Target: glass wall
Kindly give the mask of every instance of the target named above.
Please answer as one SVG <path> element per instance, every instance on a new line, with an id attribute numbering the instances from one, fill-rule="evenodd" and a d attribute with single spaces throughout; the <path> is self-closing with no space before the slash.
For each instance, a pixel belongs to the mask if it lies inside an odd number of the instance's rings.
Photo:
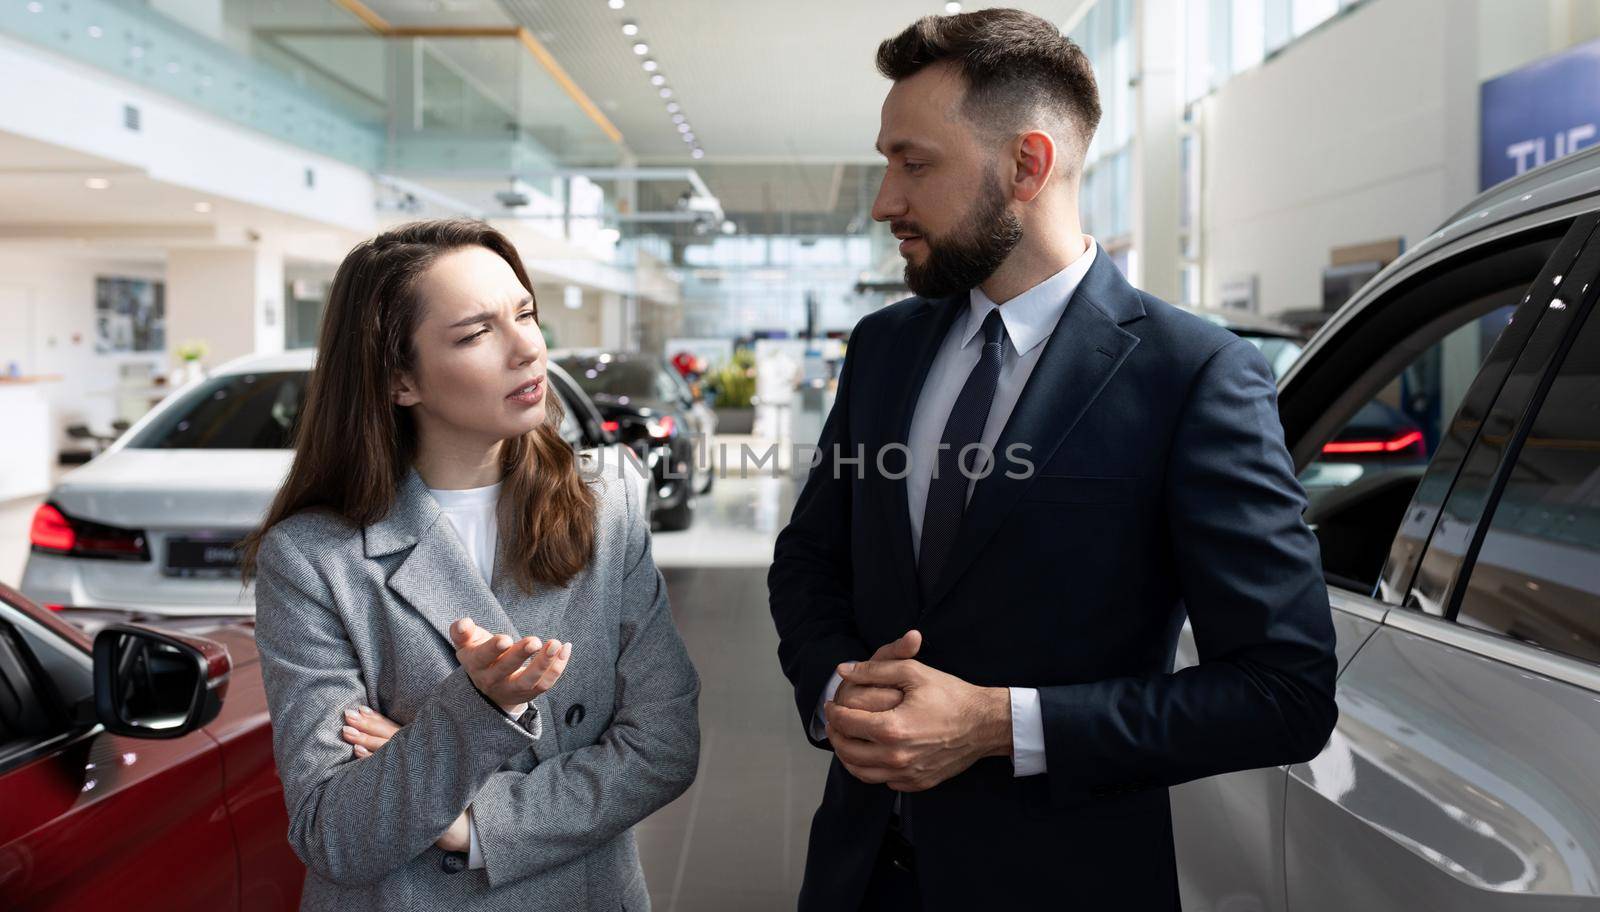
<path id="1" fill-rule="evenodd" d="M 1353 8 L 1369 0 L 1185 0 L 1185 99 L 1191 102 L 1209 93 L 1233 76 L 1255 67 L 1336 15 L 1342 10 Z"/>
<path id="2" fill-rule="evenodd" d="M 1080 207 L 1085 230 L 1109 249 L 1127 246 L 1131 230 L 1132 180 L 1132 151 L 1137 115 L 1132 79 L 1134 71 L 1134 0 L 1099 0 L 1069 34 L 1083 49 L 1094 67 L 1102 104 L 1102 120 L 1088 151 Z"/>

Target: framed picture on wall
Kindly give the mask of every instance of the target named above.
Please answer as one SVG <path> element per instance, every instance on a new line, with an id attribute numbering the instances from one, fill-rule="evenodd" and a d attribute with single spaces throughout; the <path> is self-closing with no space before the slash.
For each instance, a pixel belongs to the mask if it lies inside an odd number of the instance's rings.
<path id="1" fill-rule="evenodd" d="M 96 280 L 96 336 L 95 349 L 97 353 L 151 352 L 165 350 L 164 283 L 147 279 L 98 276 Z"/>

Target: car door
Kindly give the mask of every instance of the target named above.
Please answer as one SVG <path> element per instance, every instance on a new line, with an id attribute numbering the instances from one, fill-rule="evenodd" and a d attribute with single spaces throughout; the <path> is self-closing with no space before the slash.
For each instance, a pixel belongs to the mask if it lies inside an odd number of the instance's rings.
<path id="1" fill-rule="evenodd" d="M 100 725 L 73 723 L 70 706 L 93 692 L 91 654 L 16 602 L 0 585 L 0 804 L 0 908 L 11 910 L 52 909 L 209 910 L 237 908 L 237 861 L 228 813 L 223 801 L 223 768 L 217 745 L 203 731 L 170 740 L 129 738 L 107 734 Z"/>
<path id="2" fill-rule="evenodd" d="M 1600 287 L 1600 247 L 1592 215 L 1573 221 L 1475 377 L 1392 536 L 1376 594 L 1391 609 L 1338 678 L 1340 719 L 1319 757 L 1290 769 L 1284 806 L 1284 868 L 1289 910 L 1550 910 L 1600 907 L 1600 669 L 1600 489 L 1600 319 L 1591 317 Z"/>

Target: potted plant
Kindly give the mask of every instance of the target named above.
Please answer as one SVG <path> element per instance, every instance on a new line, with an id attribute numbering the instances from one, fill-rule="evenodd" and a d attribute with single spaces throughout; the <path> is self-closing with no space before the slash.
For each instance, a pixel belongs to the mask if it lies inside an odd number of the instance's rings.
<path id="1" fill-rule="evenodd" d="M 719 433 L 748 434 L 752 431 L 754 416 L 752 401 L 755 389 L 755 361 L 753 352 L 749 348 L 736 351 L 728 363 L 706 375 L 701 382 L 717 415 L 717 429 Z"/>
<path id="2" fill-rule="evenodd" d="M 203 340 L 187 340 L 176 348 L 176 353 L 182 363 L 176 382 L 180 386 L 205 378 L 205 372 L 201 361 L 208 353 L 208 347 Z"/>

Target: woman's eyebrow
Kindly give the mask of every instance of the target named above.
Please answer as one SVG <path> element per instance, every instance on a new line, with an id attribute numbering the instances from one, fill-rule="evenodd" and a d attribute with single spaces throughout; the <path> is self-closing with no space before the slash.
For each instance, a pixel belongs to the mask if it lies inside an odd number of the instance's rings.
<path id="1" fill-rule="evenodd" d="M 496 312 L 492 310 L 486 309 L 475 314 L 450 324 L 448 328 L 458 328 L 492 320 Z M 524 295 L 520 300 L 516 302 L 515 307 L 519 309 L 525 306 L 532 304 L 534 299 L 532 295 Z"/>

